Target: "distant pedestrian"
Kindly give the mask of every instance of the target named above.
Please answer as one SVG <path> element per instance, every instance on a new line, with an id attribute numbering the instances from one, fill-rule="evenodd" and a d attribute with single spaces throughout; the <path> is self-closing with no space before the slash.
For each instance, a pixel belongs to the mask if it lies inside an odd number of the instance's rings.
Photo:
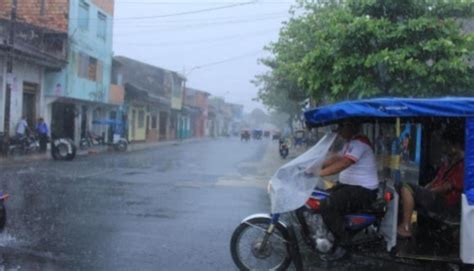
<path id="1" fill-rule="evenodd" d="M 48 133 L 49 132 L 47 124 L 45 123 L 43 118 L 40 117 L 38 120 L 38 123 L 36 127 L 36 131 L 38 135 L 39 139 L 40 149 L 41 152 L 45 152 L 47 151 Z"/>

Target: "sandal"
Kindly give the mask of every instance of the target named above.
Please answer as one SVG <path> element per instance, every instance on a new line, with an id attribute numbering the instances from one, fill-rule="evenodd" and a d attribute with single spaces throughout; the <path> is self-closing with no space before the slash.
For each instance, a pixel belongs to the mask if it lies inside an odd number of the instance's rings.
<path id="1" fill-rule="evenodd" d="M 399 237 L 406 238 L 411 238 L 412 236 L 412 235 L 411 231 L 410 231 L 408 226 L 401 227 L 403 226 L 401 225 L 400 225 L 397 230 L 397 234 Z"/>

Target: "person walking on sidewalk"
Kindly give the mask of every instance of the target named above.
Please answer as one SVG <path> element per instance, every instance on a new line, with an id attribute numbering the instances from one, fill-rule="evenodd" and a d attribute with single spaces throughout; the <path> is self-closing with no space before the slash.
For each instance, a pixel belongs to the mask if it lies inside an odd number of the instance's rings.
<path id="1" fill-rule="evenodd" d="M 38 135 L 39 139 L 40 148 L 40 152 L 44 152 L 43 153 L 47 151 L 48 133 L 49 132 L 47 124 L 45 123 L 43 118 L 41 116 L 38 120 L 38 123 L 36 127 L 36 131 Z"/>

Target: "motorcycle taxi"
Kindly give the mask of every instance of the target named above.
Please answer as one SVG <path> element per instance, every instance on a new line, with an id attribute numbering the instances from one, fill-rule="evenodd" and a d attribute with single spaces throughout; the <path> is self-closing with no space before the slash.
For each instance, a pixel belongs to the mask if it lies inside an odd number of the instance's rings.
<path id="1" fill-rule="evenodd" d="M 371 139 L 377 159 L 380 183 L 378 198 L 369 209 L 345 215 L 346 229 L 353 238 L 348 252 L 400 263 L 440 266 L 456 266 L 458 270 L 472 270 L 474 261 L 474 98 L 460 98 L 426 99 L 391 98 L 348 101 L 317 108 L 304 112 L 308 128 L 324 129 L 342 121 L 355 120 L 363 123 L 363 133 Z M 336 135 L 328 133 L 318 143 L 303 154 L 279 169 L 270 181 L 271 214 L 255 214 L 243 219 L 234 232 L 231 239 L 231 254 L 235 264 L 241 270 L 286 270 L 292 262 L 297 270 L 305 270 L 301 254 L 301 245 L 306 245 L 317 259 L 331 251 L 334 245 L 334 237 L 325 226 L 319 213 L 320 202 L 331 195 L 324 191 L 328 187 L 322 178 L 308 178 L 303 172 L 309 167 L 321 166 L 328 154 L 336 149 Z M 448 218 L 439 218 L 436 214 L 419 212 L 413 215 L 414 233 L 412 238 L 402 239 L 397 236 L 400 200 L 397 188 L 402 181 L 424 186 L 432 177 L 433 161 L 442 156 L 440 134 L 454 125 L 458 127 L 461 134 L 465 139 L 464 182 L 459 211 Z M 402 159 L 401 145 L 405 146 Z M 411 138 L 408 143 L 404 138 Z"/>

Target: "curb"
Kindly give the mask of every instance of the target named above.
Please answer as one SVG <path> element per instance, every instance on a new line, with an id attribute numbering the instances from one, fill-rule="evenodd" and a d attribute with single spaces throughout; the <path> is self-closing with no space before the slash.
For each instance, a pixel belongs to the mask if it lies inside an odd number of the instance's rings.
<path id="1" fill-rule="evenodd" d="M 190 138 L 192 139 L 179 140 L 175 140 L 156 142 L 152 142 L 144 143 L 146 142 L 136 143 L 130 143 L 126 152 L 123 153 L 145 150 L 152 148 L 158 148 L 164 146 L 177 145 L 204 141 L 213 139 L 211 138 Z M 52 159 L 50 151 L 45 152 L 47 153 L 41 154 L 32 154 L 21 157 L 17 159 L 13 159 L 4 156 L 0 157 L 0 164 L 8 163 L 25 162 L 29 162 L 48 159 Z M 98 146 L 98 147 L 85 150 L 78 150 L 76 154 L 78 156 L 96 155 L 109 152 L 117 152 L 110 146 Z"/>

